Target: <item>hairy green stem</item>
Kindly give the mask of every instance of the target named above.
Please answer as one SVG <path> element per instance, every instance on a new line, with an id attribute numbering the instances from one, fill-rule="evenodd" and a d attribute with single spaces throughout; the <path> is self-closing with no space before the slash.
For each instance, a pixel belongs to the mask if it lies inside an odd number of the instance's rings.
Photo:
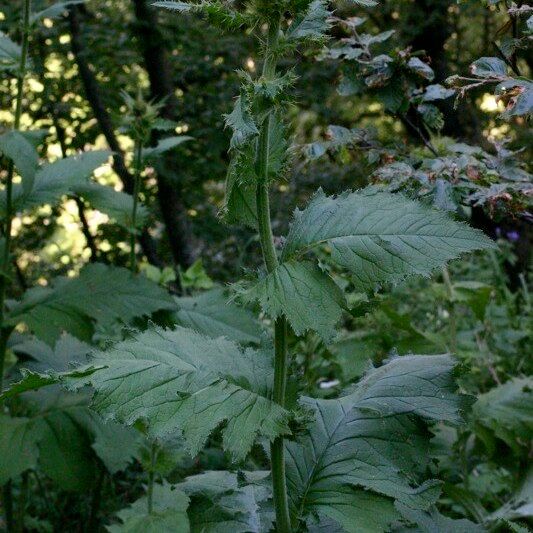
<path id="1" fill-rule="evenodd" d="M 455 304 L 453 300 L 454 293 L 450 275 L 448 268 L 445 265 L 442 270 L 443 279 L 447 290 L 449 302 L 448 301 L 449 324 L 450 347 L 450 351 L 455 355 L 457 351 L 457 321 Z"/>
<path id="2" fill-rule="evenodd" d="M 135 273 L 137 268 L 135 248 L 136 244 L 136 226 L 141 178 L 142 144 L 140 141 L 136 141 L 135 146 L 135 158 L 134 165 L 135 169 L 134 180 L 133 201 L 133 205 L 131 219 L 130 251 L 130 267 L 132 272 Z"/>
<path id="3" fill-rule="evenodd" d="M 6 216 L 3 229 L 4 238 L 5 240 L 1 266 L 3 270 L 0 276 L 0 388 L 2 392 L 7 342 L 11 329 L 4 328 L 4 309 L 8 279 L 8 269 L 10 253 L 13 216 L 13 188 L 14 164 L 11 160 L 8 167 L 6 186 Z M 19 68 L 17 75 L 17 84 L 15 110 L 15 117 L 13 127 L 13 131 L 19 130 L 20 126 L 22 111 L 23 85 L 25 75 L 29 44 L 31 0 L 23 0 L 22 33 L 22 44 Z"/>
<path id="4" fill-rule="evenodd" d="M 256 196 L 259 236 L 265 265 L 268 272 L 272 272 L 278 265 L 278 260 L 275 248 L 270 216 L 269 189 L 270 135 L 273 109 L 267 114 L 260 128 L 256 165 L 258 180 Z M 274 503 L 276 518 L 276 532 L 281 533 L 289 533 L 291 529 L 287 492 L 285 468 L 284 442 L 282 437 L 277 437 L 271 445 L 271 463 Z M 275 323 L 275 360 L 273 400 L 281 406 L 285 406 L 285 397 L 288 365 L 287 344 L 287 325 L 285 317 L 279 317 Z M 275 48 L 279 39 L 280 21 L 278 20 L 270 24 L 262 75 L 266 78 L 275 76 L 276 68 L 276 57 Z"/>

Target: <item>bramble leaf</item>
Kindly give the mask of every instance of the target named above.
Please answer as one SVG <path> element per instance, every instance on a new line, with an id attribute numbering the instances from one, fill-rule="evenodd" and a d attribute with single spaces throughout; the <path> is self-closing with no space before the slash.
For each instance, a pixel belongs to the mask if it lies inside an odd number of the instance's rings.
<path id="1" fill-rule="evenodd" d="M 288 258 L 319 245 L 328 245 L 334 261 L 351 272 L 356 286 L 359 290 L 368 290 L 383 282 L 397 282 L 412 274 L 430 275 L 431 271 L 464 252 L 495 247 L 492 241 L 480 231 L 451 219 L 445 214 L 408 199 L 400 195 L 378 192 L 372 187 L 355 192 L 348 192 L 336 197 L 326 197 L 322 191 L 318 192 L 304 211 L 297 211 L 283 251 L 283 257 Z"/>
<path id="2" fill-rule="evenodd" d="M 470 69 L 471 73 L 482 78 L 505 77 L 507 72 L 507 65 L 503 60 L 493 57 L 482 57 L 471 64 Z"/>

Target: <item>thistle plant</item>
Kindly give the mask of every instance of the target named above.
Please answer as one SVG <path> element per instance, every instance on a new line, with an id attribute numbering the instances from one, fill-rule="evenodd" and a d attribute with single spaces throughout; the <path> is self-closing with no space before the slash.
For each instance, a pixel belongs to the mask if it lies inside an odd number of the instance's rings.
<path id="1" fill-rule="evenodd" d="M 134 157 L 133 163 L 134 171 L 134 178 L 133 201 L 131 217 L 130 244 L 130 267 L 132 272 L 136 272 L 137 267 L 136 262 L 136 250 L 137 216 L 141 183 L 142 164 L 143 156 L 143 149 L 150 139 L 150 136 L 158 118 L 158 113 L 162 104 L 156 104 L 145 101 L 140 90 L 139 90 L 135 99 L 123 91 L 123 97 L 126 108 L 126 114 L 124 118 L 124 128 L 126 132 L 134 141 L 134 147 L 133 151 Z"/>
<path id="2" fill-rule="evenodd" d="M 466 402 L 456 391 L 454 376 L 455 361 L 450 354 L 398 356 L 371 370 L 340 397 L 326 400 L 300 396 L 297 401 L 287 399 L 289 359 L 288 330 L 300 337 L 313 330 L 326 344 L 332 340 L 347 304 L 344 293 L 329 273 L 322 269 L 314 253 L 323 250 L 334 268 L 348 273 L 356 290 L 370 293 L 381 285 L 399 282 L 412 275 L 429 275 L 462 253 L 494 246 L 482 233 L 414 201 L 370 187 L 329 197 L 320 189 L 303 210 L 296 210 L 282 248 L 276 247 L 270 216 L 270 191 L 274 183 L 287 175 L 293 151 L 285 117 L 295 79 L 293 70 L 282 70 L 280 58 L 293 58 L 325 41 L 330 24 L 330 6 L 325 0 L 244 1 L 239 8 L 225 2 L 208 0 L 194 3 L 166 1 L 154 4 L 188 16 L 198 14 L 227 31 L 249 30 L 257 39 L 262 67 L 256 77 L 242 74 L 242 86 L 225 124 L 232 129 L 224 215 L 226 222 L 245 224 L 258 232 L 264 263 L 263 273 L 242 294 L 244 301 L 257 303 L 274 324 L 271 345 L 234 341 L 212 332 L 199 332 L 197 327 L 149 328 L 92 355 L 91 363 L 70 372 L 41 374 L 27 371 L 24 380 L 11 388 L 4 397 L 58 382 L 74 390 L 90 385 L 95 391 L 92 406 L 96 411 L 129 425 L 144 420 L 149 437 L 166 441 L 179 435 L 185 448 L 194 456 L 201 450 L 212 433 L 219 429 L 223 447 L 231 457 L 231 470 L 200 473 L 175 484 L 152 484 L 149 494 L 118 514 L 121 523 L 111 530 L 169 529 L 179 531 L 275 531 L 283 533 L 321 528 L 326 531 L 385 531 L 393 524 L 435 524 L 449 521 L 450 528 L 462 528 L 468 521 L 455 522 L 438 514 L 435 505 L 440 493 L 440 481 L 426 478 L 428 462 L 428 426 L 436 421 L 459 425 Z M 269 471 L 239 469 L 256 443 L 267 444 Z"/>

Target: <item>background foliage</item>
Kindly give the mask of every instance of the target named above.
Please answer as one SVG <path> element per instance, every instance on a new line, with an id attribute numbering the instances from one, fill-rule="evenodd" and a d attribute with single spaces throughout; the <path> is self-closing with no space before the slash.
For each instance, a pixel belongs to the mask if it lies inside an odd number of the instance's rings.
<path id="1" fill-rule="evenodd" d="M 531 222 L 532 7 L 525 3 L 431 0 L 413 2 L 360 0 L 285 2 L 289 28 L 275 83 L 259 82 L 264 42 L 261 25 L 247 25 L 248 3 L 261 14 L 264 2 L 205 2 L 206 13 L 156 10 L 145 0 L 95 0 L 61 3 L 33 0 L 28 71 L 24 77 L 20 133 L 10 131 L 16 121 L 17 67 L 23 41 L 22 2 L 4 2 L 0 7 L 1 180 L 7 184 L 11 160 L 15 167 L 12 252 L 1 273 L 8 286 L 2 338 L 6 344 L 5 388 L 26 376 L 32 390 L 43 377 L 64 383 L 17 395 L 16 385 L 5 395 L 0 416 L 0 482 L 3 487 L 1 526 L 9 531 L 201 531 L 270 531 L 274 520 L 266 442 L 281 434 L 290 434 L 287 465 L 291 517 L 300 529 L 311 531 L 529 531 L 533 514 L 530 254 Z M 245 201 L 254 159 L 251 147 L 266 100 L 280 109 L 273 126 L 271 207 L 273 229 L 284 263 L 268 276 L 263 270 L 253 206 Z M 270 325 L 282 313 L 289 315 L 290 376 L 286 409 L 271 400 Z M 391 197 L 395 210 L 434 224 L 441 231 L 403 258 L 387 230 L 403 231 L 395 217 L 376 216 Z M 483 244 L 444 241 L 456 224 L 452 217 L 480 229 L 498 245 L 441 267 L 442 262 Z M 373 238 L 359 246 L 381 245 L 387 254 L 349 257 L 352 235 L 338 232 L 366 221 Z M 383 401 L 383 386 L 405 371 L 417 384 L 400 382 L 395 400 Z M 318 241 L 330 244 L 302 262 L 298 258 Z M 9 213 L 5 185 L 0 196 L 0 216 L 5 220 Z M 435 390 L 445 391 L 432 412 L 424 408 Z M 140 274 L 129 273 L 134 244 Z M 323 235 L 308 234 L 315 221 L 322 220 Z M 362 195 L 331 196 L 370 185 Z M 133 218 L 133 193 L 142 200 Z M 319 299 L 321 315 L 312 311 Z"/>

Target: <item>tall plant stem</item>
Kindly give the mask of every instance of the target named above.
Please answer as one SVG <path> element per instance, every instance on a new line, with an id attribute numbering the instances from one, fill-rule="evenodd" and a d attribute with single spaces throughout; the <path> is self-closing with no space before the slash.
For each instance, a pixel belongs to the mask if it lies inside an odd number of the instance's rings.
<path id="1" fill-rule="evenodd" d="M 132 229 L 131 227 L 130 246 L 130 267 L 133 273 L 135 273 L 137 268 L 135 247 L 136 245 L 136 235 L 137 227 L 136 229 L 137 216 L 139 197 L 141 178 L 142 147 L 142 143 L 136 140 L 135 149 L 135 157 L 134 166 L 135 166 L 133 198 L 133 204 L 131 220 Z"/>
<path id="2" fill-rule="evenodd" d="M 455 304 L 453 300 L 454 293 L 450 275 L 448 268 L 445 266 L 442 270 L 443 279 L 447 292 L 449 301 L 448 305 L 449 321 L 450 349 L 452 353 L 457 354 L 457 321 Z"/>
<path id="3" fill-rule="evenodd" d="M 7 338 L 11 330 L 4 327 L 4 309 L 7 285 L 8 281 L 8 268 L 10 255 L 13 214 L 13 187 L 14 165 L 11 160 L 8 167 L 6 186 L 6 215 L 3 230 L 5 240 L 2 258 L 2 267 L 3 271 L 0 277 L 0 365 L 0 391 L 2 391 L 7 342 Z M 25 74 L 28 55 L 30 24 L 31 0 L 23 0 L 22 33 L 22 43 L 20 61 L 17 76 L 17 82 L 15 112 L 15 117 L 13 127 L 13 131 L 19 130 L 22 112 L 23 85 Z"/>
<path id="4" fill-rule="evenodd" d="M 256 164 L 258 180 L 256 196 L 259 236 L 266 269 L 271 273 L 278 265 L 278 260 L 275 248 L 271 224 L 269 197 L 269 183 L 270 137 L 271 125 L 274 110 L 270 110 L 261 124 L 259 138 Z M 276 532 L 281 533 L 289 533 L 291 529 L 287 492 L 285 468 L 284 446 L 283 437 L 277 437 L 271 445 L 271 463 L 274 503 L 276 518 Z M 287 325 L 285 317 L 279 317 L 275 323 L 275 362 L 273 400 L 281 406 L 285 406 L 285 397 L 288 365 L 287 346 Z M 275 48 L 279 39 L 280 21 L 278 19 L 270 24 L 262 75 L 266 78 L 275 76 L 276 68 L 276 55 Z"/>

